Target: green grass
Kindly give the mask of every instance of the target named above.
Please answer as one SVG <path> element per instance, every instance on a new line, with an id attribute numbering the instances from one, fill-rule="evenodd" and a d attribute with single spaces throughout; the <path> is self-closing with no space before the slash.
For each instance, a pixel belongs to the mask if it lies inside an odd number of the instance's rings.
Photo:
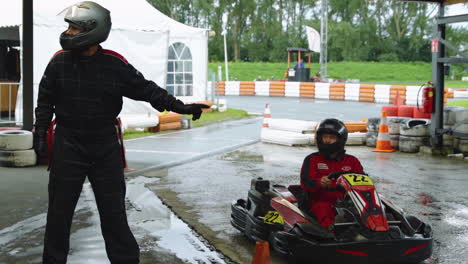
<path id="1" fill-rule="evenodd" d="M 328 65 L 328 72 L 329 78 L 340 79 L 358 79 L 362 82 L 381 83 L 397 83 L 420 84 L 431 80 L 432 71 L 432 67 L 431 63 L 421 62 L 330 62 Z M 284 74 L 287 69 L 287 63 L 259 63 L 237 62 L 231 62 L 228 64 L 229 70 L 229 76 L 230 80 L 236 79 L 240 81 L 252 81 L 259 76 L 264 80 L 271 78 L 273 76 L 275 80 L 284 79 Z M 455 88 L 468 87 L 468 83 L 460 81 L 446 81 L 446 87 Z M 224 67 L 224 62 L 211 62 L 208 67 L 216 73 L 218 64 L 223 67 L 223 79 L 225 78 Z M 315 73 L 319 71 L 319 63 L 313 63 L 311 67 L 311 76 L 315 76 Z M 460 72 L 460 69 L 455 70 Z"/>
<path id="2" fill-rule="evenodd" d="M 449 101 L 448 100 L 447 105 L 452 106 L 461 106 L 467 108 L 468 108 L 468 100 L 451 100 L 453 101 Z"/>
<path id="3" fill-rule="evenodd" d="M 125 130 L 124 133 L 124 139 L 129 139 L 142 137 L 155 135 L 157 133 L 141 131 L 131 130 Z"/>
<path id="4" fill-rule="evenodd" d="M 228 108 L 227 111 L 223 112 L 219 112 L 215 111 L 216 112 L 206 113 L 202 114 L 201 118 L 195 121 L 190 121 L 192 122 L 191 124 L 193 128 L 198 127 L 204 126 L 215 123 L 242 119 L 251 116 L 246 111 L 242 110 Z M 184 115 L 190 118 L 191 118 L 191 115 Z"/>
<path id="5" fill-rule="evenodd" d="M 192 128 L 204 126 L 215 123 L 241 119 L 246 118 L 251 116 L 246 111 L 242 110 L 228 108 L 226 112 L 216 112 L 206 113 L 202 114 L 201 118 L 195 121 L 191 121 Z M 128 139 L 141 137 L 150 136 L 157 134 L 157 133 L 143 131 L 139 131 L 132 129 L 124 131 L 124 139 Z M 191 115 L 184 115 L 191 119 Z M 158 133 L 164 133 L 163 131 Z"/>
<path id="6" fill-rule="evenodd" d="M 468 88 L 468 82 L 466 81 L 445 81 L 445 87 L 450 88 Z"/>

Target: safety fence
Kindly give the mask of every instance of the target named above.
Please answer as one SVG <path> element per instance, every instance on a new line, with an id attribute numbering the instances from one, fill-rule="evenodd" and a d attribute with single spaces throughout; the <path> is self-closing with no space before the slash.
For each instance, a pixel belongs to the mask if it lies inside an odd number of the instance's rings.
<path id="1" fill-rule="evenodd" d="M 278 81 L 223 81 L 216 83 L 216 94 L 221 95 L 254 96 L 296 97 L 311 98 L 330 100 L 354 101 L 380 103 L 387 104 L 393 102 L 398 95 L 403 104 L 410 105 L 422 105 L 422 91 L 421 86 L 387 85 L 373 84 L 345 83 L 284 82 Z M 468 89 L 457 89 L 453 91 L 446 88 L 444 94 L 444 101 L 446 102 L 448 98 L 463 98 L 468 97 Z"/>
<path id="2" fill-rule="evenodd" d="M 4 82 L 0 81 L 0 125 L 2 124 L 15 122 L 15 113 L 16 103 L 18 91 L 19 83 L 15 82 Z"/>

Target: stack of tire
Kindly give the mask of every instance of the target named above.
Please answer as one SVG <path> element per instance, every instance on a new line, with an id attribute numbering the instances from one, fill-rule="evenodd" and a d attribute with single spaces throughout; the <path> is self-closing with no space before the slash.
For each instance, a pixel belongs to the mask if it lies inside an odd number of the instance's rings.
<path id="1" fill-rule="evenodd" d="M 394 126 L 402 121 L 400 120 L 406 118 L 403 116 L 399 117 L 399 106 L 391 105 L 381 107 L 383 112 L 384 110 L 387 115 L 387 124 L 389 127 L 389 136 L 393 147 L 397 147 L 398 143 L 399 135 L 399 127 Z M 377 117 L 367 118 L 367 121 L 366 145 L 369 147 L 375 147 L 377 139 L 380 122 L 381 118 Z M 400 114 L 403 115 L 402 113 L 400 110 Z"/>
<path id="2" fill-rule="evenodd" d="M 406 122 L 411 119 L 407 117 L 388 117 L 388 122 L 389 136 L 392 148 L 396 150 L 399 150 L 400 133 L 400 129 L 401 125 L 406 123 Z"/>
<path id="3" fill-rule="evenodd" d="M 453 144 L 455 151 L 460 152 L 462 152 L 466 157 L 468 154 L 468 109 L 464 108 L 456 111 L 455 112 L 455 123 L 452 127 L 453 135 Z"/>
<path id="4" fill-rule="evenodd" d="M 400 124 L 400 134 L 398 143 L 400 152 L 413 153 L 419 152 L 419 148 L 422 146 L 429 146 L 430 126 L 430 119 L 408 119 L 407 121 Z"/>
<path id="5" fill-rule="evenodd" d="M 33 136 L 30 131 L 22 130 L 14 130 L 2 129 L 0 132 L 0 166 L 5 167 L 23 167 L 32 166 L 36 165 L 37 159 L 35 151 L 33 149 Z"/>
<path id="6" fill-rule="evenodd" d="M 367 119 L 367 123 L 366 142 L 366 146 L 371 147 L 375 147 L 378 134 L 378 131 L 381 118 L 377 117 L 372 117 Z"/>
<path id="7" fill-rule="evenodd" d="M 459 106 L 445 106 L 444 109 L 444 129 L 451 130 L 453 126 L 457 123 L 456 118 L 456 113 L 459 111 L 463 111 L 464 108 Z M 455 144 L 456 140 L 454 140 L 454 136 L 450 133 L 451 134 L 447 133 L 443 135 L 443 146 L 446 147 L 451 148 L 455 148 L 456 150 L 457 146 Z"/>

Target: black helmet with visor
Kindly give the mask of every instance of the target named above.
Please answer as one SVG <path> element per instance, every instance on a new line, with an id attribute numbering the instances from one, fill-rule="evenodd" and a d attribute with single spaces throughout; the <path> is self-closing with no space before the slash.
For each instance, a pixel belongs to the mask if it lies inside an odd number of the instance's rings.
<path id="1" fill-rule="evenodd" d="M 60 43 L 63 49 L 68 50 L 79 50 L 86 49 L 91 46 L 103 42 L 107 39 L 111 29 L 111 24 L 110 11 L 95 2 L 89 1 L 83 1 L 69 7 L 59 14 L 64 15 L 64 21 L 77 28 L 82 32 L 75 35 L 66 34 L 66 31 L 60 35 Z"/>
<path id="2" fill-rule="evenodd" d="M 319 151 L 321 153 L 328 158 L 329 158 L 331 154 L 336 153 L 344 153 L 344 147 L 348 137 L 348 131 L 346 127 L 342 121 L 332 118 L 324 120 L 320 123 L 316 132 L 316 140 Z M 337 136 L 338 138 L 336 142 L 331 144 L 325 144 L 322 139 L 323 134 L 332 134 Z"/>

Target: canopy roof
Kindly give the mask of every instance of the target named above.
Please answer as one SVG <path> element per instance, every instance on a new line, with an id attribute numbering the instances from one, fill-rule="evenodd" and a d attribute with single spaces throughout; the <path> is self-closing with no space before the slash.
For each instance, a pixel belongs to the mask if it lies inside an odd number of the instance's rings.
<path id="1" fill-rule="evenodd" d="M 289 52 L 311 52 L 313 51 L 307 48 L 292 47 L 288 47 L 287 50 Z"/>
<path id="2" fill-rule="evenodd" d="M 396 1 L 407 2 L 419 2 L 436 3 L 442 3 L 444 5 L 449 5 L 463 3 L 467 3 L 468 1 L 468 0 L 398 0 Z"/>
<path id="3" fill-rule="evenodd" d="M 182 35 L 186 34 L 206 31 L 206 29 L 196 28 L 180 23 L 165 15 L 151 5 L 145 0 L 93 0 L 111 11 L 112 25 L 112 29 L 133 29 L 153 31 L 165 30 L 169 27 L 172 31 Z M 58 15 L 63 9 L 81 1 L 79 0 L 34 0 L 34 24 L 55 25 L 65 25 L 63 18 Z M 0 27 L 13 26 L 17 26 L 22 24 L 22 0 L 10 1 L 8 5 L 3 5 L 1 10 L 0 19 Z"/>

